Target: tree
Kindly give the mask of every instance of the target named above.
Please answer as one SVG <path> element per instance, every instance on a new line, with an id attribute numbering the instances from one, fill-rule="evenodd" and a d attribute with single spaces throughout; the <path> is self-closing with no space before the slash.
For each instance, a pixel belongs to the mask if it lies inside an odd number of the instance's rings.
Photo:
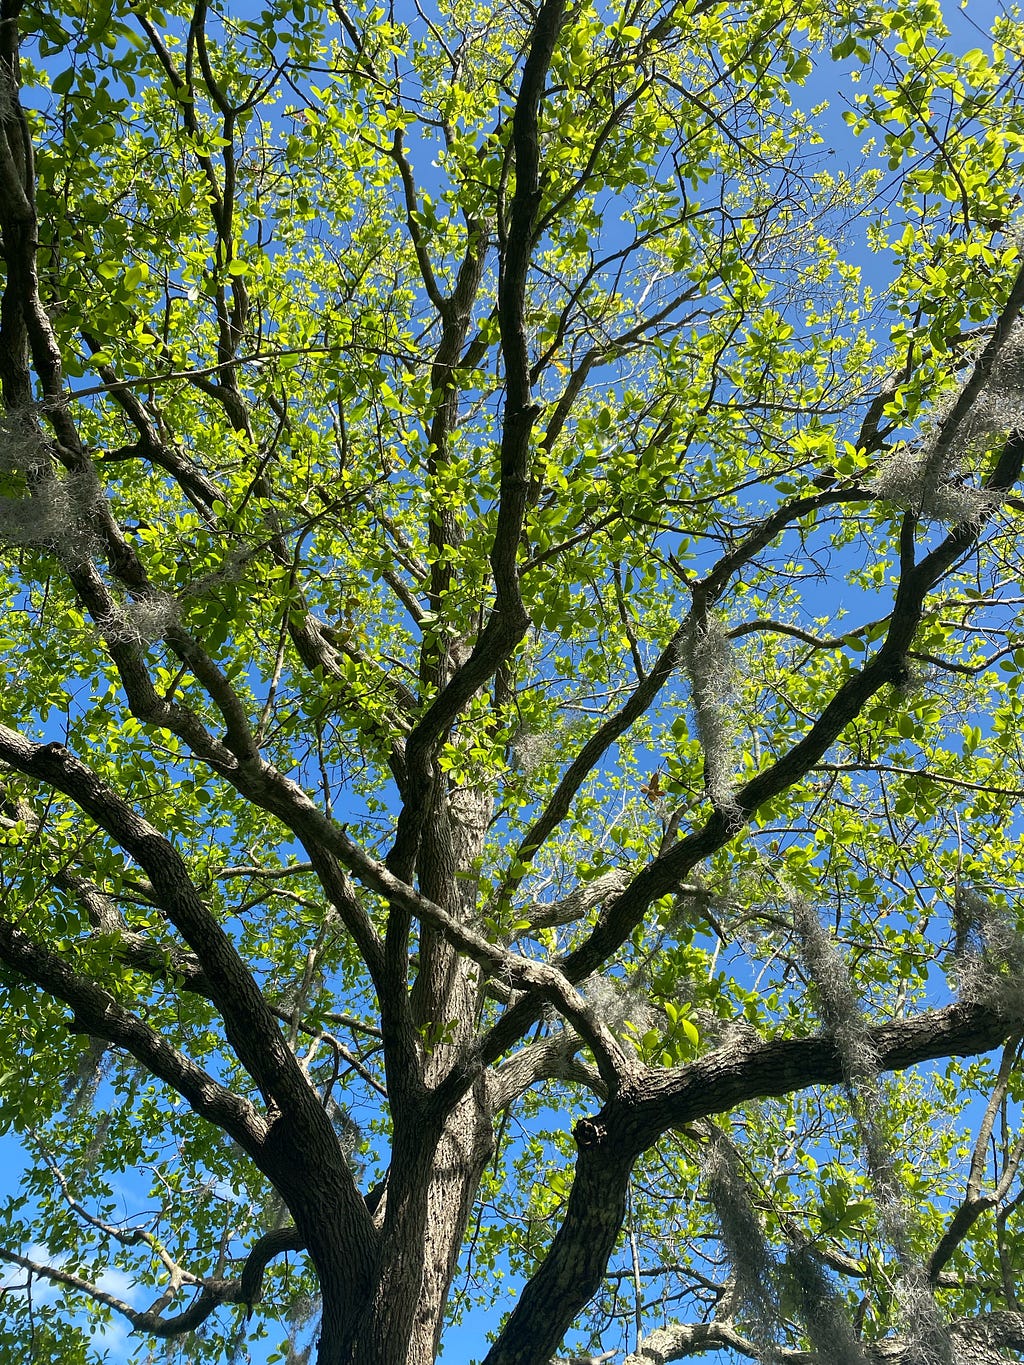
<path id="1" fill-rule="evenodd" d="M 1024 282 L 1013 221 L 1024 142 L 1019 24 L 999 16 L 990 47 L 958 51 L 933 0 L 894 5 L 722 0 L 373 6 L 271 0 L 259 15 L 242 6 L 0 3 L 1 535 L 8 672 L 1 703 L 3 1116 L 35 1161 L 26 1191 L 5 1210 L 5 1331 L 40 1360 L 87 1359 L 89 1325 L 112 1316 L 186 1359 L 220 1360 L 290 1313 L 288 1356 L 329 1365 L 433 1361 L 446 1326 L 509 1274 L 522 1293 L 486 1353 L 487 1365 L 544 1362 L 564 1348 L 643 1365 L 730 1349 L 760 1359 L 832 1362 L 994 1360 L 1024 1348 L 1019 1201 L 1024 869 L 1019 488 L 1024 452 Z M 848 128 L 814 100 L 849 80 Z"/>

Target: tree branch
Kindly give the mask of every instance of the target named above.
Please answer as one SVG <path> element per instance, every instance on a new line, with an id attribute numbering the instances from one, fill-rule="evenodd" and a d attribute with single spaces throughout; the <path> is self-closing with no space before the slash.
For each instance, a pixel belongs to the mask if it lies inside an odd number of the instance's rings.
<path id="1" fill-rule="evenodd" d="M 73 971 L 60 957 L 30 937 L 10 920 L 0 917 L 0 958 L 11 968 L 72 1010 L 71 1032 L 84 1032 L 125 1049 L 149 1070 L 185 1098 L 196 1113 L 226 1131 L 268 1175 L 263 1148 L 269 1126 L 250 1102 L 225 1088 L 131 1012 L 120 1006 L 109 992 L 86 977 Z"/>
<path id="2" fill-rule="evenodd" d="M 811 1037 L 723 1047 L 686 1066 L 672 1070 L 648 1069 L 634 1082 L 615 1091 L 599 1114 L 576 1124 L 575 1134 L 579 1150 L 575 1179 L 562 1224 L 543 1263 L 523 1291 L 518 1304 L 485 1361 L 485 1365 L 528 1365 L 551 1356 L 578 1312 L 597 1291 L 622 1226 L 629 1176 L 636 1157 L 656 1143 L 663 1133 L 752 1100 L 795 1093 L 810 1086 L 842 1083 L 843 1063 L 834 1043 L 822 1034 Z M 882 1070 L 898 1070 L 939 1057 L 977 1055 L 1003 1043 L 1020 1025 L 987 1005 L 955 1005 L 866 1030 L 866 1038 Z"/>
<path id="3" fill-rule="evenodd" d="M 265 1097 L 273 1122 L 259 1129 L 259 1145 L 240 1128 L 229 1107 L 208 1115 L 238 1139 L 285 1197 L 298 1224 L 306 1231 L 319 1274 L 338 1289 L 341 1302 L 358 1302 L 365 1289 L 375 1252 L 376 1233 L 321 1101 L 286 1043 L 277 1020 L 229 938 L 203 904 L 182 859 L 166 839 L 60 744 L 35 745 L 5 726 L 0 726 L 0 758 L 18 771 L 66 794 L 118 843 L 147 873 L 158 904 L 198 957 L 210 985 L 210 994 L 223 1018 L 228 1042 Z M 80 988 L 64 965 L 5 921 L 0 942 L 7 961 L 81 1013 L 87 1032 L 108 1038 L 117 1007 L 104 990 Z M 145 1065 L 179 1089 L 199 1113 L 209 1078 L 196 1067 L 194 1075 L 161 1038 L 132 1030 L 132 1017 L 117 1015 L 121 1042 L 136 1056 L 135 1047 L 146 1050 Z M 345 1248 L 347 1268 L 339 1286 L 339 1268 L 325 1249 Z M 317 1171 L 316 1183 L 305 1179 L 311 1168 Z M 327 1217 L 324 1190 L 331 1190 Z"/>
<path id="4" fill-rule="evenodd" d="M 73 1289 L 124 1317 L 136 1331 L 160 1339 L 172 1338 L 195 1330 L 219 1307 L 225 1304 L 253 1305 L 260 1300 L 265 1269 L 275 1257 L 291 1250 L 303 1250 L 304 1243 L 295 1226 L 266 1233 L 257 1240 L 248 1255 L 240 1277 L 232 1279 L 191 1280 L 202 1288 L 200 1294 L 188 1308 L 174 1317 L 166 1318 L 162 1311 L 180 1291 L 184 1280 L 180 1273 L 172 1276 L 168 1289 L 160 1298 L 158 1307 L 145 1311 L 136 1310 L 123 1300 L 82 1277 L 0 1247 L 0 1260 L 19 1266 L 54 1283 Z"/>
<path id="5" fill-rule="evenodd" d="M 764 1349 L 739 1333 L 731 1322 L 715 1319 L 707 1323 L 673 1324 L 657 1329 L 647 1336 L 638 1350 L 626 1358 L 622 1365 L 666 1365 L 670 1362 L 715 1351 L 729 1350 L 753 1360 L 760 1360 Z M 969 1359 L 979 1365 L 1004 1365 L 1003 1349 L 1020 1350 L 1024 1345 L 1024 1314 L 1013 1312 L 993 1312 L 955 1320 L 950 1326 L 950 1332 L 964 1360 Z M 872 1365 L 912 1365 L 920 1359 L 920 1345 L 903 1337 L 864 1344 L 865 1361 Z M 776 1347 L 771 1358 L 790 1365 L 833 1365 L 817 1353 Z"/>

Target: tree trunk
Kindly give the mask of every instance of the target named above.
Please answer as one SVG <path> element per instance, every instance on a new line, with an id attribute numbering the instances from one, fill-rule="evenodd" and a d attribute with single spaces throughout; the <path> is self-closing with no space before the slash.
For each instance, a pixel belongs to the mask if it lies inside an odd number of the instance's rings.
<path id="1" fill-rule="evenodd" d="M 409 1365 L 429 1365 L 436 1357 L 447 1299 L 480 1180 L 493 1149 L 493 1133 L 490 1113 L 483 1095 L 474 1090 L 456 1109 L 447 1125 L 436 1155 L 427 1200 L 427 1228 L 422 1287 L 408 1357 Z"/>
<path id="2" fill-rule="evenodd" d="M 316 1365 L 432 1365 L 438 1350 L 448 1295 L 479 1183 L 493 1148 L 493 1122 L 485 1083 L 482 1079 L 445 1118 L 439 1133 L 427 1115 L 396 1114 L 392 1166 L 378 1221 L 383 1221 L 379 1274 L 354 1338 L 340 1314 L 330 1314 L 325 1299 L 323 1331 Z M 421 927 L 417 976 L 411 995 L 413 1017 L 424 1041 L 423 1078 L 429 1090 L 438 1085 L 472 1045 L 479 1006 L 479 972 L 437 935 Z M 426 822 L 419 865 L 421 887 L 427 895 L 454 913 L 468 915 L 475 903 L 476 889 L 471 870 L 482 851 L 492 806 L 490 794 L 458 789 L 443 795 Z"/>

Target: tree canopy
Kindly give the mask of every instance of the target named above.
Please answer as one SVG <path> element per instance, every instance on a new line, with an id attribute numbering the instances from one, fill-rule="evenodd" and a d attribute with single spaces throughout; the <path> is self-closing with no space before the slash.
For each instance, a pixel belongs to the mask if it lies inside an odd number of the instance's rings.
<path id="1" fill-rule="evenodd" d="M 425 1365 L 480 1304 L 511 1310 L 472 1351 L 489 1365 L 542 1365 L 560 1352 L 645 1365 L 730 1351 L 767 1362 L 993 1362 L 1024 1351 L 1021 1098 L 1024 989 L 1021 515 L 1024 511 L 1024 286 L 1017 215 L 1024 134 L 1024 27 L 1007 11 L 987 34 L 928 0 L 569 0 L 232 3 L 0 2 L 0 559 L 6 675 L 0 701 L 0 1125 L 22 1141 L 30 1169 L 3 1212 L 0 1341 L 42 1363 L 95 1361 L 104 1323 L 120 1322 L 144 1359 L 231 1361 L 254 1349 L 299 1365 Z"/>

